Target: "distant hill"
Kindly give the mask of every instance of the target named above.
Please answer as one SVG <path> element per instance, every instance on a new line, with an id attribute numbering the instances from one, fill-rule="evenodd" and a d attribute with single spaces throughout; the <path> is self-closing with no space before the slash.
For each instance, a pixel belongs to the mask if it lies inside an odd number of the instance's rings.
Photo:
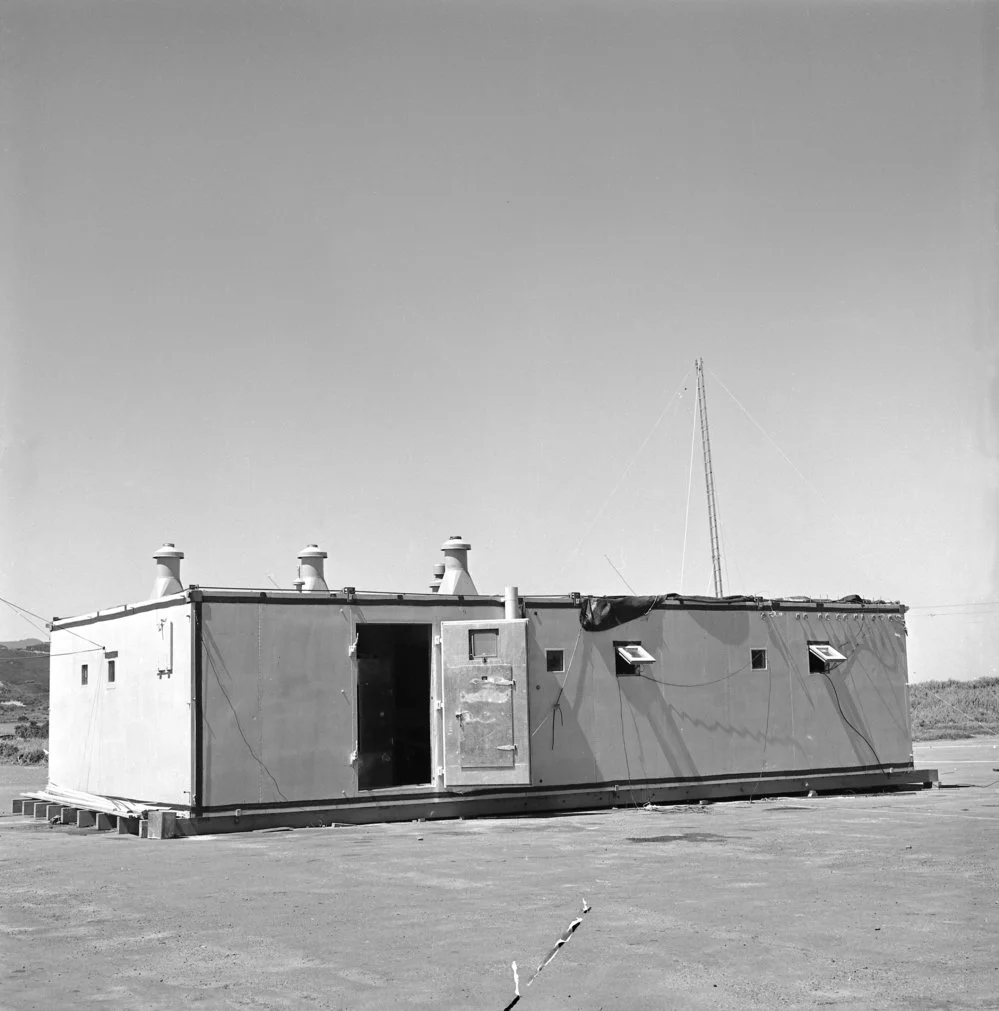
<path id="1" fill-rule="evenodd" d="M 36 706 L 39 702 L 47 702 L 49 687 L 49 643 L 33 639 L 0 643 L 0 686 L 0 701 L 22 701 Z"/>

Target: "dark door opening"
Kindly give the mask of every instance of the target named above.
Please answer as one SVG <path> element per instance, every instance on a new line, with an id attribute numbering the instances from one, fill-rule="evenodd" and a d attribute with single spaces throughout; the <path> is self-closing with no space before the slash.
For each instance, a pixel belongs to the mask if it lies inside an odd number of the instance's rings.
<path id="1" fill-rule="evenodd" d="M 357 626 L 358 788 L 364 790 L 430 783 L 431 779 L 431 652 L 432 626 L 428 624 L 365 624 Z"/>

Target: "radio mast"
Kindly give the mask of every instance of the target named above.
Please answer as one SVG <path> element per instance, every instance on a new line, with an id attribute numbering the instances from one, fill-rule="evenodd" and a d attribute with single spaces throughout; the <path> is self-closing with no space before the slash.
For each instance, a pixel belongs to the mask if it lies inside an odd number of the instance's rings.
<path id="1" fill-rule="evenodd" d="M 723 597 L 720 544 L 718 532 L 717 507 L 712 465 L 702 358 L 698 358 L 695 362 L 700 422 L 706 486 L 714 588 L 715 597 Z"/>

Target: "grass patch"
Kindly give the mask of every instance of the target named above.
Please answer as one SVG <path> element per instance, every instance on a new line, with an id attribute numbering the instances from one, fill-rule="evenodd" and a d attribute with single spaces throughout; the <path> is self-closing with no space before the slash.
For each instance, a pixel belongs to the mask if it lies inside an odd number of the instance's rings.
<path id="1" fill-rule="evenodd" d="M 0 740 L 0 764 L 27 765 L 42 765 L 47 764 L 48 758 L 47 750 L 48 746 L 48 738 L 34 737 L 32 738 L 9 738 Z"/>
<path id="2" fill-rule="evenodd" d="M 967 738 L 977 736 L 999 734 L 999 678 L 988 677 L 970 681 L 924 681 L 910 684 L 910 703 L 913 741 Z"/>

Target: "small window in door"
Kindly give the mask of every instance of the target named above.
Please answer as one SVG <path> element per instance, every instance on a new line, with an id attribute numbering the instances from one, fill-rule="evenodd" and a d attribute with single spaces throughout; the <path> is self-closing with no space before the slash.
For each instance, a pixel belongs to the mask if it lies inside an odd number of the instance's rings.
<path id="1" fill-rule="evenodd" d="M 560 649 L 546 649 L 546 671 L 549 673 L 564 673 L 564 650 Z"/>
<path id="2" fill-rule="evenodd" d="M 89 664 L 81 664 L 81 685 L 85 686 L 88 685 L 89 675 Z"/>
<path id="3" fill-rule="evenodd" d="M 768 670 L 767 649 L 751 649 L 751 670 Z"/>
<path id="4" fill-rule="evenodd" d="M 498 656 L 498 629 L 471 629 L 469 633 L 469 659 L 483 659 Z"/>

